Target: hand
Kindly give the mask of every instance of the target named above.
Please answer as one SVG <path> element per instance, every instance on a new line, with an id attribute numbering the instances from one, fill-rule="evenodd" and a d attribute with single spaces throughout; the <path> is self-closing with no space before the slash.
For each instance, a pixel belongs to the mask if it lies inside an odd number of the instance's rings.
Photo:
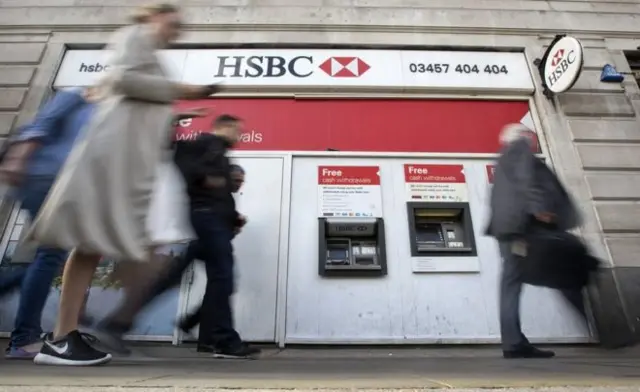
<path id="1" fill-rule="evenodd" d="M 542 212 L 544 213 L 539 213 L 534 215 L 535 219 L 542 222 L 547 223 L 551 223 L 555 220 L 556 216 L 555 214 L 548 212 Z"/>
<path id="2" fill-rule="evenodd" d="M 26 160 L 17 157 L 13 157 L 7 156 L 0 165 L 0 180 L 5 183 L 12 186 L 19 186 L 23 179 L 26 167 Z"/>
<path id="3" fill-rule="evenodd" d="M 236 222 L 238 229 L 239 229 L 245 226 L 247 222 L 247 217 L 243 215 L 239 214 Z"/>

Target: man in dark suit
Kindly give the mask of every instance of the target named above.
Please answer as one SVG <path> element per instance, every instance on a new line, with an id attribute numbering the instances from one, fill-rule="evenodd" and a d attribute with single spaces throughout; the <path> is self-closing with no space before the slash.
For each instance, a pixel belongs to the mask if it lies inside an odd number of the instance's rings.
<path id="1" fill-rule="evenodd" d="M 522 332 L 519 313 L 521 292 L 523 283 L 522 271 L 518 266 L 517 256 L 526 256 L 526 244 L 522 239 L 528 232 L 532 225 L 551 225 L 558 230 L 567 231 L 580 225 L 580 216 L 574 204 L 553 172 L 533 153 L 536 135 L 522 124 L 513 124 L 505 127 L 500 136 L 503 147 L 495 169 L 493 186 L 490 199 L 491 213 L 487 234 L 498 240 L 500 252 L 503 259 L 503 266 L 500 287 L 500 320 L 503 354 L 504 358 L 549 358 L 555 355 L 552 351 L 541 350 L 532 346 Z M 567 300 L 584 315 L 584 306 L 582 292 L 575 290 L 560 290 Z"/>

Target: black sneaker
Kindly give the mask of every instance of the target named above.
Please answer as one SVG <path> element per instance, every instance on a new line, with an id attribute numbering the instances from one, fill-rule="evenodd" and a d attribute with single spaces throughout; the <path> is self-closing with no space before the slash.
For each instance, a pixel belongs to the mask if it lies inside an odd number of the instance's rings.
<path id="1" fill-rule="evenodd" d="M 40 365 L 75 366 L 93 366 L 108 363 L 112 358 L 111 354 L 105 353 L 97 350 L 87 343 L 80 332 L 73 331 L 64 337 L 57 340 L 52 340 L 52 334 L 48 335 L 44 340 L 41 351 L 34 357 L 34 363 Z"/>
<path id="2" fill-rule="evenodd" d="M 541 350 L 532 346 L 524 346 L 526 347 L 521 347 L 514 350 L 503 351 L 503 357 L 507 359 L 538 359 L 551 358 L 555 356 L 555 352 L 546 350 Z"/>
<path id="3" fill-rule="evenodd" d="M 233 346 L 221 348 L 216 348 L 213 353 L 213 358 L 228 359 L 255 359 L 261 352 L 259 348 L 252 347 L 245 343 L 240 343 L 240 344 Z"/>

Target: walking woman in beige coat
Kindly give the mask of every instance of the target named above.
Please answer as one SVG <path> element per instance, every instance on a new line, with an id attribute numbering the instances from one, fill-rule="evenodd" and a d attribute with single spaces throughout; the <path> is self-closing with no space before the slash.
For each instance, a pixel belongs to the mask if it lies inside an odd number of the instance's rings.
<path id="1" fill-rule="evenodd" d="M 146 223 L 157 169 L 163 159 L 168 159 L 166 152 L 171 139 L 172 125 L 172 102 L 177 99 L 199 99 L 214 93 L 212 87 L 179 84 L 169 80 L 158 59 L 156 52 L 178 36 L 181 24 L 179 11 L 174 5 L 162 4 L 144 8 L 135 18 L 135 23 L 116 32 L 109 48 L 111 54 L 109 71 L 97 86 L 102 95 L 87 129 L 77 142 L 33 225 L 31 238 L 44 245 L 73 250 L 64 269 L 58 320 L 54 333 L 46 338 L 41 351 L 34 359 L 37 364 L 77 366 L 94 365 L 109 362 L 111 355 L 99 351 L 88 345 L 77 330 L 77 321 L 85 293 L 102 256 L 124 261 L 145 262 L 150 258 L 150 241 Z"/>

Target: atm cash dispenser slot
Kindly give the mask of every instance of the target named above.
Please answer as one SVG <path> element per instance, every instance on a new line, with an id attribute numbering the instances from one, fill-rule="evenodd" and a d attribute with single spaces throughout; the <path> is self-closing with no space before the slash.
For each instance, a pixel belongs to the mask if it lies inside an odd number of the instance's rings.
<path id="1" fill-rule="evenodd" d="M 468 203 L 431 203 L 409 202 L 408 206 L 409 226 L 411 253 L 413 257 L 428 256 L 477 256 L 476 246 Z"/>
<path id="2" fill-rule="evenodd" d="M 382 218 L 319 218 L 319 275 L 328 277 L 335 276 L 351 277 L 366 276 L 383 276 L 387 274 L 386 253 L 384 238 L 384 223 Z"/>

